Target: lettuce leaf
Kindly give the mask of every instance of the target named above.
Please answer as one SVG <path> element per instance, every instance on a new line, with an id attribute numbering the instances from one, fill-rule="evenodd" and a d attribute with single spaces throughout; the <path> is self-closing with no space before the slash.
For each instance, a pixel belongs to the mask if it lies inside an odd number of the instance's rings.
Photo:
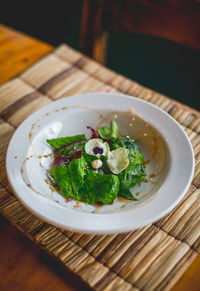
<path id="1" fill-rule="evenodd" d="M 85 187 L 84 187 L 80 190 L 82 194 L 83 200 L 84 201 L 90 204 L 94 204 L 98 202 L 101 202 L 105 204 L 109 204 L 113 202 L 116 198 L 118 194 L 119 188 L 119 180 L 117 176 L 111 174 L 109 175 L 105 175 L 98 173 L 96 173 L 92 170 L 88 170 L 85 177 Z"/>
<path id="2" fill-rule="evenodd" d="M 107 175 L 103 175 L 100 181 L 101 182 L 98 187 L 96 198 L 96 202 L 101 202 L 105 204 L 109 204 L 113 202 L 116 198 L 118 194 L 119 190 L 119 186 L 120 184 L 118 176 L 111 174 Z"/>
<path id="3" fill-rule="evenodd" d="M 119 180 L 117 176 L 111 174 L 107 175 L 96 173 L 92 170 L 85 171 L 83 167 L 85 166 L 83 158 L 71 161 L 69 165 L 63 166 L 57 166 L 51 169 L 50 173 L 54 180 L 56 184 L 60 189 L 62 195 L 66 198 L 70 197 L 76 200 L 80 200 L 93 205 L 98 202 L 101 202 L 105 204 L 109 204 L 113 202 L 116 198 L 118 194 L 119 190 Z"/>
<path id="4" fill-rule="evenodd" d="M 98 185 L 100 184 L 101 176 L 103 175 L 94 172 L 93 170 L 90 170 L 86 171 L 85 179 L 85 184 L 80 190 L 81 194 L 82 192 L 83 201 L 89 204 L 90 204 L 94 205 L 96 202 L 96 197 L 98 189 Z"/>
<path id="5" fill-rule="evenodd" d="M 77 199 L 77 198 L 74 197 L 74 193 L 72 188 L 71 181 L 69 173 L 69 166 L 67 165 L 65 166 L 57 166 L 53 168 L 49 171 L 52 177 L 55 182 L 56 186 L 58 186 L 60 190 L 62 195 L 66 198 L 70 198 L 69 197 Z"/>
<path id="6" fill-rule="evenodd" d="M 88 165 L 83 155 L 81 158 L 72 160 L 69 164 L 69 172 L 71 180 L 72 188 L 75 193 L 79 193 L 78 192 L 80 188 L 84 187 L 85 182 L 84 179 L 86 167 Z"/>
<path id="7" fill-rule="evenodd" d="M 78 190 L 83 187 L 84 187 L 85 182 L 84 181 L 85 172 L 85 168 L 87 164 L 83 156 L 82 158 L 72 160 L 69 164 L 70 165 L 62 166 L 57 166 L 53 168 L 49 171 L 55 183 L 59 188 L 61 190 L 61 194 L 66 198 L 70 197 L 77 200 L 82 200 L 82 193 Z"/>

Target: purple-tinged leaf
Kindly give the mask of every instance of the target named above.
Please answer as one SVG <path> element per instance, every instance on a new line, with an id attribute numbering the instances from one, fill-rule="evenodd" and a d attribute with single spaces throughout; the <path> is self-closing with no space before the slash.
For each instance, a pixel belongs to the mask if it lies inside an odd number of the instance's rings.
<path id="1" fill-rule="evenodd" d="M 63 166 L 68 164 L 70 160 L 70 158 L 65 156 L 59 156 L 55 157 L 55 158 L 52 164 L 52 167 L 59 166 Z"/>
<path id="2" fill-rule="evenodd" d="M 66 202 L 70 202 L 74 200 L 74 199 L 70 197 L 66 199 Z"/>
<path id="3" fill-rule="evenodd" d="M 91 130 L 92 134 L 91 138 L 99 138 L 99 135 L 97 131 L 93 128 L 89 126 L 86 127 Z"/>
<path id="4" fill-rule="evenodd" d="M 70 161 L 74 159 L 78 159 L 82 157 L 82 150 L 79 150 L 75 152 L 71 155 L 70 160 Z"/>

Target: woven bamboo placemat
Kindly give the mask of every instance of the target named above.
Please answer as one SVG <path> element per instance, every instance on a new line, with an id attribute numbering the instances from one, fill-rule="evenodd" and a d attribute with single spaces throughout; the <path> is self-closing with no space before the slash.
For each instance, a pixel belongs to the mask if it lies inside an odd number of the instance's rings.
<path id="1" fill-rule="evenodd" d="M 194 110 L 188 108 L 164 96 L 142 86 L 105 68 L 65 45 L 61 45 L 56 49 L 15 78 L 0 87 L 0 210 L 3 215 L 43 249 L 62 263 L 68 269 L 75 273 L 91 287 L 95 290 L 168 290 L 178 279 L 200 251 L 200 135 L 200 114 Z M 80 93 L 93 92 L 101 92 L 120 92 L 146 100 L 162 108 L 175 118 L 184 128 L 190 139 L 194 149 L 196 163 L 195 174 L 191 185 L 183 200 L 179 203 L 173 211 L 155 223 L 128 233 L 109 235 L 88 235 L 62 230 L 50 225 L 31 214 L 14 196 L 7 180 L 5 166 L 5 156 L 9 141 L 16 128 L 23 120 L 40 107 L 60 98 Z"/>

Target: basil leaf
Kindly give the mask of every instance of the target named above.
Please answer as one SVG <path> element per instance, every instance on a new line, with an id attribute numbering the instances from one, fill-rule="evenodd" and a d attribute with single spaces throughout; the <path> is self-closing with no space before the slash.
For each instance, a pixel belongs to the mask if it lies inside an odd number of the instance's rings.
<path id="1" fill-rule="evenodd" d="M 110 137 L 110 135 L 111 131 L 109 127 L 105 126 L 100 129 L 98 131 L 99 136 L 103 139 L 109 139 Z"/>
<path id="2" fill-rule="evenodd" d="M 118 137 L 118 127 L 117 123 L 113 120 L 111 121 L 110 122 L 110 127 L 105 126 L 98 130 L 98 132 L 99 136 L 103 139 L 114 140 Z"/>

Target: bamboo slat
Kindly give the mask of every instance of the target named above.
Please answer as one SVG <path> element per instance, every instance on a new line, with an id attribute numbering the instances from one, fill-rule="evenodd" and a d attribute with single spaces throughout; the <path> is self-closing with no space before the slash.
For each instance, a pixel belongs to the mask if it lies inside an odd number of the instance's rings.
<path id="1" fill-rule="evenodd" d="M 45 56 L 41 61 L 34 64 L 26 70 L 25 71 L 25 72 L 21 74 L 21 78 L 29 84 L 30 84 L 34 87 L 37 88 L 41 86 L 49 80 L 51 79 L 65 70 L 66 70 L 71 67 L 70 63 L 62 61 L 62 60 L 53 54 L 48 54 L 50 55 Z"/>
<path id="2" fill-rule="evenodd" d="M 0 87 L 0 211 L 4 215 L 23 232 L 49 254 L 57 259 L 68 269 L 74 272 L 85 282 L 95 290 L 149 290 L 169 290 L 200 251 L 200 135 L 200 117 L 199 113 L 141 85 L 115 73 L 65 45 L 62 45 L 30 67 L 19 76 L 8 82 Z M 5 165 L 5 156 L 9 141 L 17 126 L 30 114 L 42 106 L 62 97 L 82 93 L 99 91 L 106 92 L 118 92 L 132 95 L 157 105 L 174 117 L 183 127 L 191 141 L 195 155 L 195 172 L 193 180 L 187 193 L 179 204 L 163 218 L 151 225 L 127 233 L 108 235 L 80 234 L 56 228 L 31 214 L 13 195 L 7 180 Z"/>

